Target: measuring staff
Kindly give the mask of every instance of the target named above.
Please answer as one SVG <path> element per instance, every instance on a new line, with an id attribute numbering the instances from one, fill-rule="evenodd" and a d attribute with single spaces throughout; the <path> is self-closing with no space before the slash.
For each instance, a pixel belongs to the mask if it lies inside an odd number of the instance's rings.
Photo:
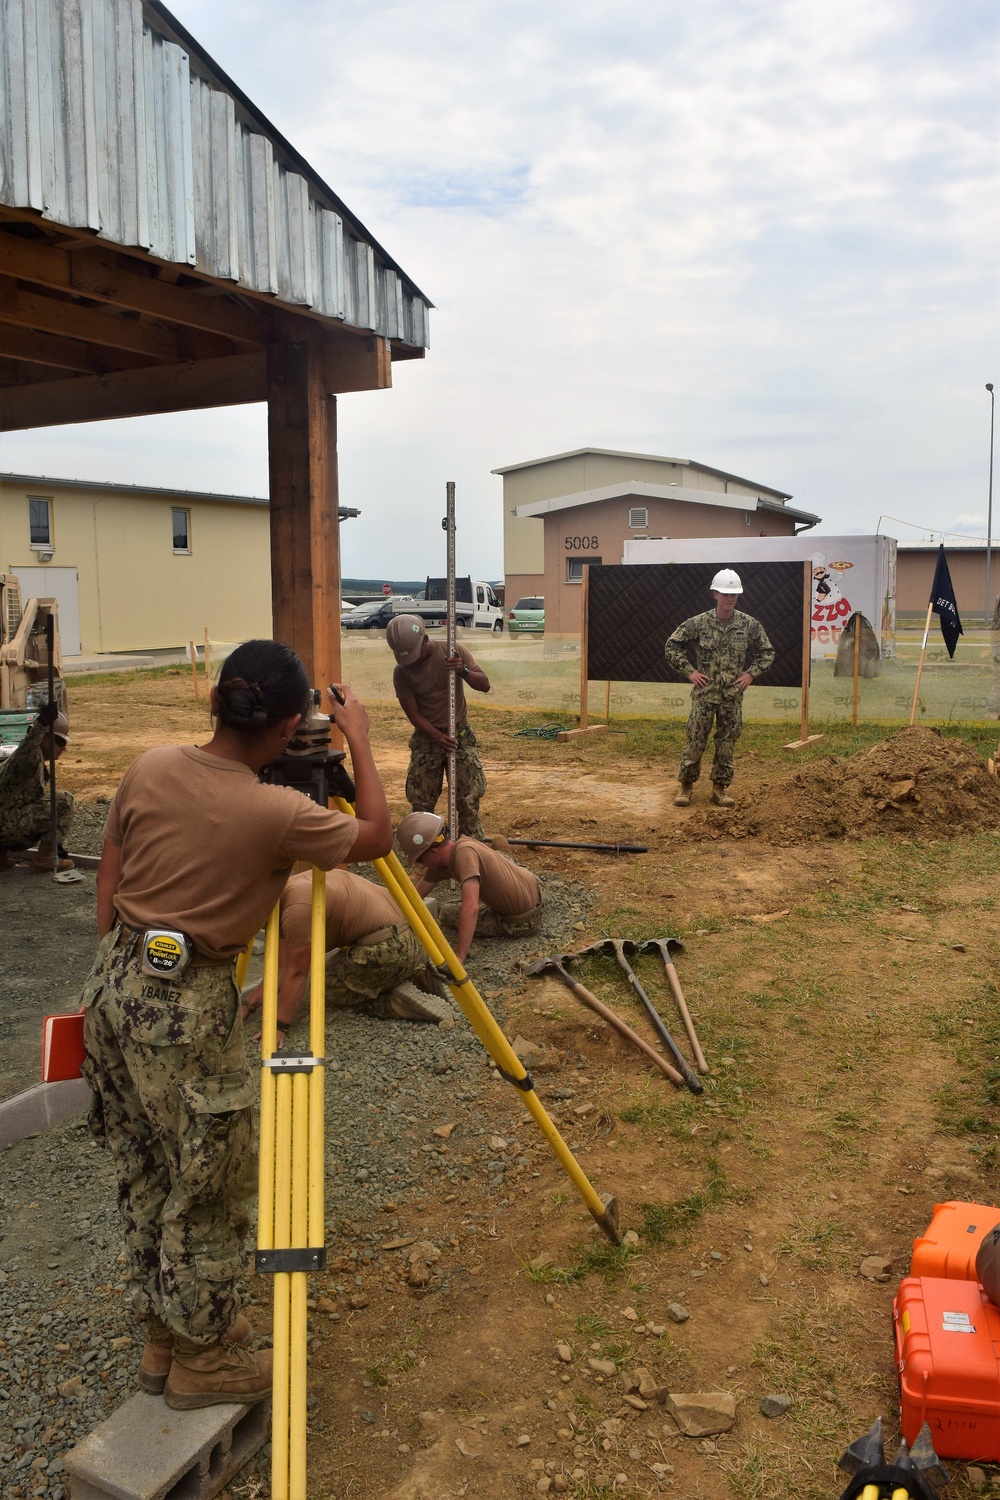
<path id="1" fill-rule="evenodd" d="M 387 854 L 393 840 L 388 808 L 371 753 L 367 710 L 347 688 L 333 713 L 351 751 L 358 819 L 321 807 L 291 787 L 261 784 L 256 773 L 282 753 L 312 700 L 306 668 L 292 650 L 271 640 L 242 644 L 228 659 L 210 696 L 215 732 L 205 746 L 165 746 L 148 751 L 127 769 L 109 811 L 97 884 L 100 948 L 84 992 L 86 1060 L 83 1069 L 97 1096 L 91 1126 L 113 1154 L 125 1231 L 128 1281 L 137 1318 L 146 1320 L 147 1337 L 137 1378 L 145 1390 L 160 1391 L 175 1409 L 260 1400 L 272 1389 L 271 1351 L 251 1351 L 252 1329 L 241 1312 L 237 1287 L 255 1182 L 251 1102 L 234 962 L 272 911 L 296 859 L 330 870 L 346 859 L 367 860 Z"/>

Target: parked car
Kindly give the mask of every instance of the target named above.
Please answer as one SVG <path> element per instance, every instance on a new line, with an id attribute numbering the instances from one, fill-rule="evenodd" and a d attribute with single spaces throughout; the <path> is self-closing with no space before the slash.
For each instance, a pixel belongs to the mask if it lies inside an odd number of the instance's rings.
<path id="1" fill-rule="evenodd" d="M 391 596 L 360 605 L 341 615 L 341 629 L 384 631 L 394 613 L 405 613 L 413 601 L 409 596 Z"/>
<path id="2" fill-rule="evenodd" d="M 519 599 L 508 615 L 508 629 L 511 637 L 522 634 L 544 634 L 544 598 L 540 596 L 529 596 Z"/>

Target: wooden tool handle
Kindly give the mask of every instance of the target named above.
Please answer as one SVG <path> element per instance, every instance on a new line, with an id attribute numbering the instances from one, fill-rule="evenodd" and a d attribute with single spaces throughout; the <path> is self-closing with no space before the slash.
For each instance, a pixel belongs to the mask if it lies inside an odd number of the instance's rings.
<path id="1" fill-rule="evenodd" d="M 679 1072 L 635 1032 L 614 1012 L 594 996 L 589 990 L 563 970 L 567 982 L 575 996 L 604 1019 L 611 1026 L 640 1050 L 673 1082 L 679 1086 L 683 1086 L 683 1080 Z"/>
<path id="2" fill-rule="evenodd" d="M 699 1073 L 706 1074 L 710 1071 L 699 1043 L 673 962 L 665 961 L 665 970 L 687 1035 L 690 1042 Z"/>

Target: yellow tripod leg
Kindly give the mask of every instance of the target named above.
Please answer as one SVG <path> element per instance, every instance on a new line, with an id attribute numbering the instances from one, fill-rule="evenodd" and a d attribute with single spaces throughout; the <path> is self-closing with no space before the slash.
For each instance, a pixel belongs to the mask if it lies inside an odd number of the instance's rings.
<path id="1" fill-rule="evenodd" d="M 385 858 L 373 861 L 375 868 L 442 979 L 447 982 L 457 1003 L 501 1073 L 514 1087 L 595 1221 L 612 1243 L 619 1244 L 616 1198 L 603 1199 L 597 1194 L 537 1096 L 527 1072 L 418 893 L 397 855 L 391 851 Z M 336 805 L 345 813 L 353 814 L 354 810 L 343 798 L 335 798 Z"/>

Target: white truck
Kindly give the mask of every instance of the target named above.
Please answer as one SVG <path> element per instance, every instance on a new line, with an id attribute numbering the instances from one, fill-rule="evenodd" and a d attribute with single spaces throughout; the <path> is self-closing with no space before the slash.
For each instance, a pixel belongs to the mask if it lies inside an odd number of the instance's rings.
<path id="1" fill-rule="evenodd" d="M 490 584 L 465 576 L 456 578 L 456 624 L 461 627 L 500 633 L 504 628 L 503 609 Z M 394 613 L 419 614 L 428 626 L 445 624 L 446 620 L 447 579 L 427 577 L 424 597 L 394 605 Z"/>

